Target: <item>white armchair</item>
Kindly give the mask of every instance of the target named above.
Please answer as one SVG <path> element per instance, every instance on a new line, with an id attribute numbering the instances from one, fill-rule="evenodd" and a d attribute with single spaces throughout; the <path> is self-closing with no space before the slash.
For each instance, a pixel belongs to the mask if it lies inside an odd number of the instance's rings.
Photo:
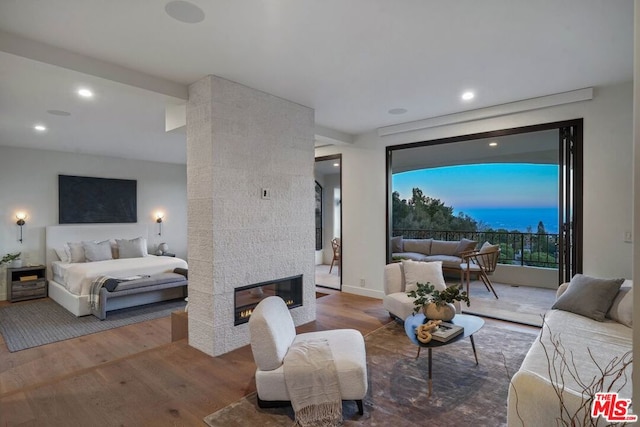
<path id="1" fill-rule="evenodd" d="M 391 317 L 398 318 L 404 321 L 409 316 L 413 314 L 414 310 L 414 299 L 407 295 L 406 286 L 406 273 L 402 262 L 397 262 L 386 265 L 384 269 L 384 278 L 383 283 L 385 296 L 383 298 L 383 307 L 389 312 Z M 429 276 L 417 276 L 412 271 L 410 275 L 412 280 L 423 283 L 431 283 L 436 289 L 441 291 L 446 288 L 445 280 L 442 274 L 441 262 L 429 262 L 432 266 L 439 264 L 437 273 Z M 457 301 L 453 303 L 457 313 L 461 312 L 461 304 Z M 417 264 L 426 264 L 423 262 L 414 262 Z"/>
<path id="2" fill-rule="evenodd" d="M 356 400 L 359 412 L 363 414 L 363 401 L 368 389 L 365 344 L 361 332 L 351 329 L 345 329 L 313 332 L 296 335 L 295 326 L 285 302 L 279 297 L 272 296 L 262 300 L 252 313 L 249 322 L 251 348 L 257 368 L 255 375 L 259 407 L 271 407 L 286 404 L 291 400 L 285 382 L 283 360 L 290 346 L 294 343 L 309 340 L 326 339 L 332 352 L 336 367 L 342 400 Z"/>

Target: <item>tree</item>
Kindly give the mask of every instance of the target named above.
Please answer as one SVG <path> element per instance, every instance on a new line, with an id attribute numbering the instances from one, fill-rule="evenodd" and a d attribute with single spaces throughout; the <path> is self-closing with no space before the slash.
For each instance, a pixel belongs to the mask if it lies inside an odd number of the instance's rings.
<path id="1" fill-rule="evenodd" d="M 400 199 L 400 194 L 394 191 L 392 194 L 392 221 L 394 229 L 446 230 L 455 231 L 476 231 L 478 223 L 471 217 L 461 212 L 456 217 L 453 207 L 447 206 L 439 199 L 426 196 L 420 188 L 416 187 L 412 189 L 412 198 L 408 200 L 404 199 Z"/>

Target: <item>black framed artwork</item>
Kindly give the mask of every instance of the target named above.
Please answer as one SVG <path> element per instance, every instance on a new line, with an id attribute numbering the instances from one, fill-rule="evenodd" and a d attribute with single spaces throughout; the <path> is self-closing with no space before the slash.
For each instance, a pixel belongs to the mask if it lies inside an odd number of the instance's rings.
<path id="1" fill-rule="evenodd" d="M 315 241 L 316 242 L 315 249 L 318 250 L 322 250 L 323 247 L 322 242 L 322 206 L 323 190 L 321 185 L 315 180 L 315 232 L 316 230 Z"/>
<path id="2" fill-rule="evenodd" d="M 87 177 L 79 176 L 59 175 L 58 188 L 59 210 L 59 224 L 101 223 L 137 223 L 137 181 L 133 180 Z"/>

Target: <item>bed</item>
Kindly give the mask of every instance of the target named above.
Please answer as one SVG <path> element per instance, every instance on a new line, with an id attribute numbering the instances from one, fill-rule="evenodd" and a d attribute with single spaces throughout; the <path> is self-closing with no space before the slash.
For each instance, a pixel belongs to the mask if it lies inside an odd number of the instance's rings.
<path id="1" fill-rule="evenodd" d="M 118 239 L 124 241 L 142 238 L 145 243 L 148 236 L 148 226 L 137 224 L 114 224 L 92 225 L 59 225 L 46 227 L 46 259 L 49 297 L 78 317 L 91 314 L 89 295 L 92 281 L 99 276 L 110 276 L 122 278 L 138 275 L 150 275 L 172 271 L 177 268 L 187 269 L 187 262 L 180 258 L 149 255 L 133 258 L 107 259 L 88 262 L 76 262 L 72 259 L 61 260 L 59 254 L 64 246 L 70 242 L 101 242 Z M 109 309 L 116 309 L 140 305 L 182 297 L 183 289 L 173 288 L 133 295 L 129 298 L 119 298 L 116 305 Z"/>

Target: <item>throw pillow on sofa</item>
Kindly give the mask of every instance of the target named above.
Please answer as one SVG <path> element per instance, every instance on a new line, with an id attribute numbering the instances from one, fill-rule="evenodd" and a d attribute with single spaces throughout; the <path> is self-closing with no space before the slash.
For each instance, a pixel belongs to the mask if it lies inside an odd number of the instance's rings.
<path id="1" fill-rule="evenodd" d="M 606 317 L 631 328 L 633 325 L 632 319 L 633 313 L 633 288 L 629 285 L 630 281 L 625 281 L 618 292 L 609 310 L 606 315 Z"/>
<path id="2" fill-rule="evenodd" d="M 405 279 L 405 291 L 408 292 L 417 289 L 417 283 L 429 283 L 437 289 L 442 290 L 447 287 L 442 270 L 442 261 L 423 262 L 408 260 L 402 260 Z"/>
<path id="3" fill-rule="evenodd" d="M 476 248 L 478 242 L 476 241 L 471 240 L 463 238 L 464 239 L 461 239 L 457 246 L 455 251 L 455 255 L 460 256 L 461 253 L 473 250 Z"/>
<path id="4" fill-rule="evenodd" d="M 403 236 L 397 236 L 391 238 L 391 249 L 392 253 L 400 253 L 404 252 L 403 245 Z"/>
<path id="5" fill-rule="evenodd" d="M 624 279 L 607 279 L 591 277 L 581 274 L 576 274 L 571 280 L 566 290 L 557 300 L 551 308 L 567 311 L 587 317 L 599 321 L 604 321 L 606 314 L 610 308 L 619 291 Z"/>

